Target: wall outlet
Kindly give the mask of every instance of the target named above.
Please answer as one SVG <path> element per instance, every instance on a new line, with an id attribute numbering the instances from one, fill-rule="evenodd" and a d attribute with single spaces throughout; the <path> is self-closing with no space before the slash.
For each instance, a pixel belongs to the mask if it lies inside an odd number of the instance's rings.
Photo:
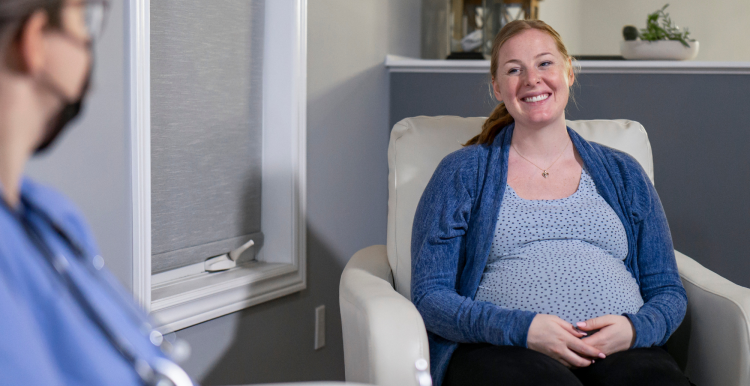
<path id="1" fill-rule="evenodd" d="M 326 306 L 322 305 L 315 308 L 315 335 L 314 350 L 319 350 L 325 346 L 325 307 Z"/>

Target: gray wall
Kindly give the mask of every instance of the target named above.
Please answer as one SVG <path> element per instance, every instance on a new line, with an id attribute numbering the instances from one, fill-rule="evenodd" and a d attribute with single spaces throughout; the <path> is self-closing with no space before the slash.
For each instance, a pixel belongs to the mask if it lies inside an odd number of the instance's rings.
<path id="1" fill-rule="evenodd" d="M 308 286 L 307 290 L 177 332 L 178 336 L 187 340 L 193 348 L 193 355 L 184 366 L 188 372 L 206 385 L 313 380 L 344 380 L 343 352 L 338 297 L 338 283 L 344 266 L 353 253 L 366 246 L 385 243 L 387 206 L 388 83 L 383 61 L 387 53 L 411 56 L 419 56 L 420 0 L 310 0 L 308 4 L 308 165 L 308 246 Z M 314 352 L 314 307 L 326 305 L 326 347 Z"/>
<path id="2" fill-rule="evenodd" d="M 129 125 L 128 86 L 127 36 L 125 2 L 117 1 L 111 3 L 111 12 L 103 38 L 96 46 L 94 81 L 81 118 L 69 127 L 60 140 L 48 153 L 32 160 L 26 170 L 31 177 L 54 186 L 74 201 L 88 220 L 99 245 L 107 266 L 128 290 L 132 283 L 132 258 Z"/>
<path id="3" fill-rule="evenodd" d="M 669 221 L 675 248 L 731 281 L 750 288 L 750 260 L 746 259 L 747 237 L 750 232 L 750 202 L 746 199 L 750 184 L 750 124 L 747 119 L 747 106 L 750 100 L 746 90 L 750 89 L 750 75 L 681 75 L 593 74 L 579 76 L 575 94 L 577 103 L 568 105 L 566 117 L 570 119 L 629 119 L 641 122 L 647 130 L 652 145 L 655 168 L 655 184 Z M 391 77 L 391 122 L 417 115 L 487 116 L 494 105 L 487 90 L 487 74 L 419 74 L 393 73 Z"/>

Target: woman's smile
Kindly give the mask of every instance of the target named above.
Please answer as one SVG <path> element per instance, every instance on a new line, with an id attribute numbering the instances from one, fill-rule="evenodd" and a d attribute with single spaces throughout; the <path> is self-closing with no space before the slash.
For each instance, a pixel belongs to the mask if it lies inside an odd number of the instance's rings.
<path id="1" fill-rule="evenodd" d="M 522 98 L 522 101 L 532 104 L 540 104 L 540 102 L 546 101 L 551 95 L 551 93 L 541 93 L 543 94 L 539 94 Z"/>

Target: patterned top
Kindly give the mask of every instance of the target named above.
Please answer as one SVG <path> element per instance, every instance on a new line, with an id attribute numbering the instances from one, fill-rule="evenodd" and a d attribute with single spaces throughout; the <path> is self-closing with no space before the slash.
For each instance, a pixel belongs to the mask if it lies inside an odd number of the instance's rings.
<path id="1" fill-rule="evenodd" d="M 490 302 L 505 308 L 555 315 L 571 323 L 609 314 L 636 313 L 644 303 L 637 283 L 624 264 L 628 249 L 625 229 L 615 212 L 599 194 L 590 175 L 584 169 L 577 191 L 569 197 L 553 200 L 527 200 L 520 198 L 509 185 L 505 191 L 488 260 L 475 299 Z"/>

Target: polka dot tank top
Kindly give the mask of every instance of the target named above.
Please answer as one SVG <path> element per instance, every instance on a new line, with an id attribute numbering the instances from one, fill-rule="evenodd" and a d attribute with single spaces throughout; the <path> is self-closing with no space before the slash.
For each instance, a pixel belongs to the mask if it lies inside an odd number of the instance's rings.
<path id="1" fill-rule="evenodd" d="M 475 299 L 492 303 L 505 308 L 556 315 L 568 322 L 573 323 L 608 314 L 636 313 L 643 304 L 638 285 L 624 264 L 628 249 L 625 229 L 614 211 L 598 193 L 590 175 L 584 169 L 577 191 L 569 197 L 553 200 L 527 200 L 520 198 L 510 186 L 506 187 L 488 260 Z"/>

